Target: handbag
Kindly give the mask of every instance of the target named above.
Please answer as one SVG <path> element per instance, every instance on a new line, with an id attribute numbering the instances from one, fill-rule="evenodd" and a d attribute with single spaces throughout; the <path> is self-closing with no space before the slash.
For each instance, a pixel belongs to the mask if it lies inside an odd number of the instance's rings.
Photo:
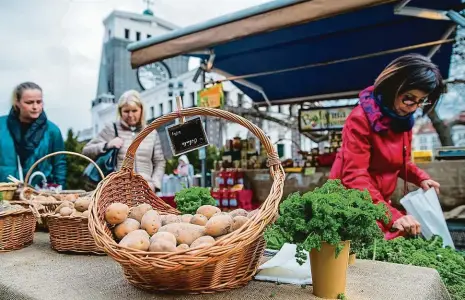
<path id="1" fill-rule="evenodd" d="M 119 149 L 112 148 L 101 154 L 96 157 L 95 162 L 99 167 L 102 171 L 105 176 L 115 171 L 117 163 L 117 158 Z M 90 163 L 84 170 L 83 175 L 90 183 L 94 184 L 98 184 L 102 179 L 99 173 L 94 164 Z M 118 137 L 118 131 L 115 123 L 113 123 L 114 130 L 115 134 L 115 137 Z"/>

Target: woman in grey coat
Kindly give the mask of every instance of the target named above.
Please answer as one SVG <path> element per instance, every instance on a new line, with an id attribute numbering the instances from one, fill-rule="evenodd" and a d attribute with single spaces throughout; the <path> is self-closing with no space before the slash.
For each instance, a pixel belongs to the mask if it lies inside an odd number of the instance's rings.
<path id="1" fill-rule="evenodd" d="M 133 89 L 124 93 L 120 98 L 118 104 L 118 120 L 116 126 L 118 137 L 115 136 L 114 124 L 107 124 L 103 130 L 84 147 L 83 154 L 94 159 L 100 154 L 112 148 L 119 148 L 117 163 L 117 169 L 120 169 L 128 148 L 137 134 L 146 126 L 145 113 L 145 108 L 138 92 Z M 145 138 L 136 151 L 136 155 L 134 164 L 135 172 L 141 175 L 148 183 L 152 190 L 156 191 L 160 191 L 161 187 L 161 183 L 165 170 L 165 160 L 157 131 L 155 130 Z"/>

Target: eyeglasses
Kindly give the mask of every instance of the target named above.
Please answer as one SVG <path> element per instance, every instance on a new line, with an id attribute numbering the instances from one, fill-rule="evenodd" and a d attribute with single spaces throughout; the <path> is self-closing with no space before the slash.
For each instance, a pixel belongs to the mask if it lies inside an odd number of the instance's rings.
<path id="1" fill-rule="evenodd" d="M 404 95 L 402 99 L 402 103 L 409 107 L 415 106 L 415 105 L 421 108 L 423 107 L 431 104 L 431 102 L 429 102 L 427 97 L 425 97 L 417 101 L 413 100 L 417 97 L 410 95 Z"/>

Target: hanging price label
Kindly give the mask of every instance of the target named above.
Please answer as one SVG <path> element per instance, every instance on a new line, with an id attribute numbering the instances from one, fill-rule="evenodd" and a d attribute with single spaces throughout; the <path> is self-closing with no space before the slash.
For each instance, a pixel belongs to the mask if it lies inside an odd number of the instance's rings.
<path id="1" fill-rule="evenodd" d="M 166 128 L 171 145 L 172 153 L 176 156 L 207 146 L 209 143 L 204 127 L 200 118 L 199 117 L 186 121 L 182 124 L 174 125 Z"/>

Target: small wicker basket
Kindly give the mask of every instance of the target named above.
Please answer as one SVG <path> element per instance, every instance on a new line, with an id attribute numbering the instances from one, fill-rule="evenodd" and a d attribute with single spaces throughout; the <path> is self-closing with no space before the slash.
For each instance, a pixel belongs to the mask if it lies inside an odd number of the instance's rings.
<path id="1" fill-rule="evenodd" d="M 24 209 L 0 212 L 0 252 L 6 252 L 14 250 L 19 250 L 32 244 L 36 225 L 36 217 L 31 208 L 22 208 Z"/>
<path id="2" fill-rule="evenodd" d="M 14 183 L 0 183 L 0 193 L 2 193 L 3 200 L 12 200 L 14 196 L 15 192 L 18 188 L 18 184 Z"/>
<path id="3" fill-rule="evenodd" d="M 58 201 L 42 202 L 38 202 L 46 207 L 46 212 L 41 214 L 43 223 L 45 223 L 50 233 L 50 238 L 51 246 L 54 250 L 62 252 L 73 252 L 84 253 L 103 254 L 105 253 L 97 248 L 93 239 L 89 232 L 88 225 L 88 220 L 86 217 L 70 216 L 58 216 L 54 214 L 54 210 L 64 201 Z M 103 173 L 97 164 L 91 159 L 78 153 L 63 151 L 55 152 L 41 158 L 31 167 L 26 176 L 26 183 L 32 171 L 40 162 L 55 155 L 64 154 L 78 156 L 94 164 L 102 178 L 104 178 Z M 91 196 L 93 192 L 84 192 L 77 194 L 80 196 Z"/>
<path id="4" fill-rule="evenodd" d="M 19 204 L 26 207 L 28 201 L 42 205 L 44 209 L 42 215 L 41 213 L 42 219 L 38 224 L 38 229 L 48 231 L 48 220 L 47 216 L 54 213 L 55 209 L 63 202 L 63 195 L 74 194 L 80 197 L 89 196 L 93 193 L 82 190 L 74 191 L 63 191 L 59 193 L 46 191 L 37 191 L 29 186 L 25 186 L 20 193 L 20 201 L 15 201 L 15 204 Z M 25 182 L 28 182 L 33 171 L 41 162 L 51 157 L 58 155 L 72 155 L 80 157 L 94 164 L 102 177 L 103 178 L 103 173 L 93 160 L 81 154 L 67 151 L 59 151 L 57 152 L 51 153 L 41 158 L 34 163 L 28 171 L 25 177 Z M 48 200 L 37 200 L 39 196 L 45 196 Z"/>
<path id="5" fill-rule="evenodd" d="M 156 119 L 135 138 L 128 150 L 121 170 L 107 176 L 97 187 L 90 205 L 89 228 L 98 246 L 122 266 L 126 279 L 135 286 L 144 290 L 189 293 L 209 293 L 237 288 L 246 285 L 252 278 L 256 271 L 265 247 L 263 232 L 268 224 L 275 220 L 282 195 L 285 175 L 278 156 L 272 144 L 261 129 L 245 119 L 232 113 L 218 109 L 196 107 L 179 110 Z M 269 167 L 273 182 L 269 196 L 260 208 L 257 214 L 239 229 L 219 239 L 209 247 L 172 253 L 143 252 L 118 245 L 104 219 L 105 210 L 111 204 L 117 202 L 124 203 L 131 207 L 145 202 L 161 212 L 179 214 L 179 212 L 158 198 L 141 176 L 136 174 L 133 169 L 136 150 L 147 135 L 162 125 L 177 118 L 202 115 L 222 118 L 239 124 L 245 127 L 258 137 L 267 150 Z"/>

